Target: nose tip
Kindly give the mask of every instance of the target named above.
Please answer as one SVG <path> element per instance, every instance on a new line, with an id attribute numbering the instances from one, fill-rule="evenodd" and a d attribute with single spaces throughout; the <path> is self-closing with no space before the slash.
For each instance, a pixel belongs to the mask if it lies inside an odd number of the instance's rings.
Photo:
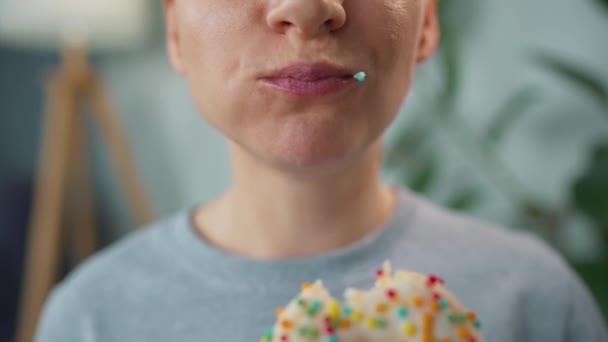
<path id="1" fill-rule="evenodd" d="M 346 14 L 342 4 L 344 0 L 284 0 L 279 2 L 267 13 L 267 21 L 269 26 L 275 31 L 281 33 L 286 33 L 291 30 L 295 30 L 304 35 L 309 36 L 314 36 L 338 30 L 345 25 L 346 19 Z"/>

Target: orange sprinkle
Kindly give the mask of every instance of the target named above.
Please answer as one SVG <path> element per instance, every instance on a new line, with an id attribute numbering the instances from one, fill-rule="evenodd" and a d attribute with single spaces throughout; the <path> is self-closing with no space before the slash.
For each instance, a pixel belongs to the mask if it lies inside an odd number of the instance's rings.
<path id="1" fill-rule="evenodd" d="M 293 327 L 293 323 L 289 320 L 285 320 L 281 321 L 281 326 L 285 329 L 291 329 Z"/>
<path id="2" fill-rule="evenodd" d="M 386 313 L 384 312 L 388 311 L 388 305 L 384 303 L 380 303 L 376 305 L 376 309 L 375 307 L 377 313 Z"/>
<path id="3" fill-rule="evenodd" d="M 458 327 L 456 332 L 457 336 L 461 338 L 461 339 L 465 339 L 469 338 L 470 334 L 469 330 L 465 326 L 461 326 L 459 327 Z"/>
<path id="4" fill-rule="evenodd" d="M 466 314 L 467 318 L 471 321 L 475 321 L 475 320 L 477 317 L 476 313 L 474 312 L 467 312 Z"/>
<path id="5" fill-rule="evenodd" d="M 351 327 L 351 323 L 350 320 L 346 319 L 341 319 L 340 322 L 340 328 L 345 329 L 349 329 Z"/>
<path id="6" fill-rule="evenodd" d="M 301 289 L 303 291 L 310 288 L 312 285 L 311 283 L 305 282 L 303 284 L 302 282 Z"/>
<path id="7" fill-rule="evenodd" d="M 431 342 L 433 341 L 434 319 L 435 318 L 433 314 L 429 313 L 425 313 L 422 317 L 422 335 L 421 342 Z"/>
<path id="8" fill-rule="evenodd" d="M 442 338 L 438 341 L 441 342 L 451 342 L 449 338 Z"/>
<path id="9" fill-rule="evenodd" d="M 439 302 L 435 301 L 431 301 L 430 304 L 431 310 L 432 310 L 436 312 L 440 311 L 440 307 Z"/>
<path id="10" fill-rule="evenodd" d="M 412 298 L 412 303 L 413 301 L 414 306 L 418 307 L 422 307 L 424 304 L 424 299 L 420 296 L 417 295 Z"/>
<path id="11" fill-rule="evenodd" d="M 275 310 L 275 315 L 278 319 L 281 316 L 284 311 L 284 308 L 280 307 Z"/>

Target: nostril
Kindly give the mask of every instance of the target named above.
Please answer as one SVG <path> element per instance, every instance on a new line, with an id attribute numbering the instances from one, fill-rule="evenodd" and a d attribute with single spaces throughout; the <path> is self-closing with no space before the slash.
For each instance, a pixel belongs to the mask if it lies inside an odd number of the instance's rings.
<path id="1" fill-rule="evenodd" d="M 285 20 L 283 21 L 282 21 L 278 23 L 278 27 L 282 29 L 291 27 L 292 26 L 294 25 L 290 22 Z"/>

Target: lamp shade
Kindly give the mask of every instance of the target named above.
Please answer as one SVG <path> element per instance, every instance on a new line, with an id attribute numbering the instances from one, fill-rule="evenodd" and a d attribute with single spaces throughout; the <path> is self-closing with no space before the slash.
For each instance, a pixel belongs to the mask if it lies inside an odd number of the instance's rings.
<path id="1" fill-rule="evenodd" d="M 122 50 L 127 49 L 141 42 L 149 30 L 150 26 L 151 9 L 149 0 L 0 0 L 0 43 L 32 48 L 44 48 L 55 49 L 67 40 L 74 40 L 83 41 L 91 50 Z"/>

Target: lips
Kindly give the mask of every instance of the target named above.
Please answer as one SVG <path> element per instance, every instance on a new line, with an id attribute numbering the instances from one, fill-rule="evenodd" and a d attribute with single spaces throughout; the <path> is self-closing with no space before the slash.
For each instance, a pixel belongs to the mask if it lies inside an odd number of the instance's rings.
<path id="1" fill-rule="evenodd" d="M 295 64 L 276 71 L 264 78 L 290 78 L 303 81 L 314 81 L 327 78 L 341 78 L 352 77 L 354 73 L 353 70 L 328 64 L 318 63 L 320 64 Z"/>
<path id="2" fill-rule="evenodd" d="M 336 93 L 356 83 L 353 76 L 354 72 L 350 69 L 327 64 L 295 64 L 271 73 L 261 79 L 263 83 L 274 88 L 293 95 L 307 97 L 312 97 L 323 96 Z"/>

